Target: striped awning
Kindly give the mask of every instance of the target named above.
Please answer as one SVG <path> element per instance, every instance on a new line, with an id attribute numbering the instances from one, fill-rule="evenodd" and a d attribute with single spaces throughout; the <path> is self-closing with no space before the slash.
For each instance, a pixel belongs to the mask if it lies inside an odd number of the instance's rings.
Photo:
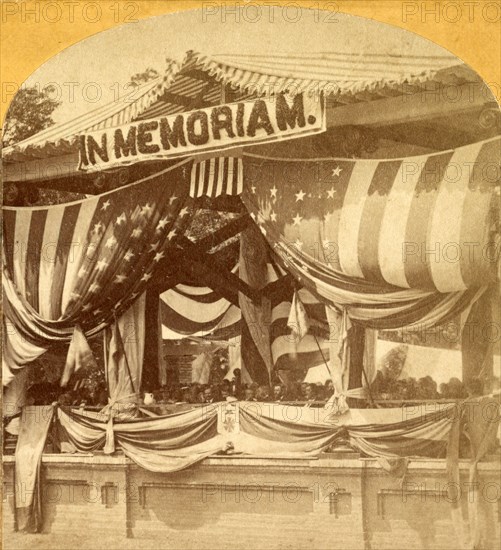
<path id="1" fill-rule="evenodd" d="M 96 109 L 69 121 L 54 125 L 14 145 L 3 149 L 2 156 L 4 160 L 16 162 L 32 157 L 59 155 L 75 151 L 76 147 L 76 138 L 79 134 L 123 125 L 135 120 L 158 99 L 171 84 L 175 76 L 182 66 L 176 61 L 168 60 L 167 67 L 164 74 L 138 87 L 133 93 L 134 101 L 122 97 Z"/>
<path id="2" fill-rule="evenodd" d="M 458 58 L 452 55 L 433 56 L 429 57 L 371 52 L 360 54 L 341 52 L 255 54 L 223 54 L 211 56 L 192 51 L 191 55 L 207 71 L 218 79 L 242 89 L 261 94 L 271 93 L 276 94 L 287 90 L 291 93 L 314 92 L 323 92 L 328 95 L 354 94 L 395 88 L 404 84 L 421 84 L 436 77 L 440 80 L 444 76 L 444 72 L 449 71 L 448 78 L 464 79 L 473 77 L 473 71 L 458 63 Z"/>
<path id="3" fill-rule="evenodd" d="M 457 85 L 467 82 L 478 82 L 479 76 L 451 55 L 423 57 L 372 53 L 361 56 L 347 53 L 277 54 L 262 56 L 227 54 L 214 56 L 190 51 L 182 62 L 169 60 L 164 75 L 141 86 L 134 94 L 135 100 L 131 102 L 120 99 L 70 121 L 55 125 L 13 146 L 4 149 L 2 155 L 5 161 L 17 162 L 32 158 L 59 155 L 75 150 L 75 137 L 81 133 L 118 126 L 136 120 L 158 117 L 221 103 L 223 94 L 222 83 L 233 88 L 224 101 L 239 101 L 262 94 L 274 94 L 287 90 L 292 94 L 303 92 L 324 93 L 331 105 L 371 101 L 385 97 L 416 93 L 429 83 L 433 85 Z"/>

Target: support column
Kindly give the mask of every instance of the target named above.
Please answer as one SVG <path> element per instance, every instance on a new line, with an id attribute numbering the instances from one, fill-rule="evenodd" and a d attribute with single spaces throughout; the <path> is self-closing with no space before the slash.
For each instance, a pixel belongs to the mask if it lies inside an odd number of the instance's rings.
<path id="1" fill-rule="evenodd" d="M 261 385 L 269 385 L 273 368 L 271 352 L 270 332 L 271 318 L 271 301 L 268 297 L 260 296 L 253 300 L 239 292 L 239 302 L 242 314 L 242 328 L 241 347 L 242 367 L 245 368 L 252 380 Z M 241 245 L 240 252 L 239 274 L 241 279 L 254 289 L 261 290 L 267 284 L 267 273 L 268 253 L 267 246 L 261 234 L 255 225 L 250 225 L 241 234 L 240 241 Z"/>
<path id="2" fill-rule="evenodd" d="M 364 358 L 365 336 L 365 329 L 357 324 L 353 324 L 348 334 L 350 354 L 349 367 L 348 389 L 360 388 L 363 384 L 363 373 L 362 375 Z"/>
<path id="3" fill-rule="evenodd" d="M 493 308 L 499 308 L 499 290 L 492 285 L 477 301 L 471 308 L 470 312 L 461 334 L 462 370 L 463 383 L 468 384 L 475 378 L 479 378 L 483 384 L 483 393 L 487 392 L 491 389 L 493 374 L 493 350 L 495 345 L 499 346 L 499 325 L 494 322 L 495 316 L 500 314 Z M 497 303 L 495 297 L 497 293 L 498 299 Z"/>
<path id="4" fill-rule="evenodd" d="M 162 358 L 162 342 L 160 325 L 159 320 L 160 311 L 159 304 L 159 292 L 154 288 L 146 290 L 145 321 L 145 340 L 144 355 L 142 377 L 141 391 L 153 391 L 159 387 L 159 363 Z"/>

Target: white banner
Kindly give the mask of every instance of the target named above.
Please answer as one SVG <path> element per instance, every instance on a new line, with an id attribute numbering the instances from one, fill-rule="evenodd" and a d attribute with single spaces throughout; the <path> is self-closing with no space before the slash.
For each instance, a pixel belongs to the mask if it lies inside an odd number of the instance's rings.
<path id="1" fill-rule="evenodd" d="M 173 158 L 220 151 L 231 148 L 301 137 L 325 131 L 326 125 L 323 100 L 316 95 L 309 97 L 300 94 L 291 99 L 281 94 L 273 97 L 216 106 L 144 121 L 139 121 L 118 127 L 100 130 L 79 136 L 79 169 L 85 171 L 96 171 L 143 161 Z"/>

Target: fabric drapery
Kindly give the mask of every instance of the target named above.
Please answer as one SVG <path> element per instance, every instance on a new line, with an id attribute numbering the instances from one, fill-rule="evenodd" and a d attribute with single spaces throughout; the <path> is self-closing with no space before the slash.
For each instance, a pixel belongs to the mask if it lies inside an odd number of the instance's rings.
<path id="1" fill-rule="evenodd" d="M 189 336 L 197 336 L 204 337 L 221 334 L 225 334 L 229 337 L 239 333 L 241 316 L 239 308 L 210 288 L 183 284 L 179 284 L 172 288 L 160 294 L 162 323 L 162 339 L 174 340 Z M 233 273 L 238 272 L 238 266 L 234 266 Z"/>
<path id="2" fill-rule="evenodd" d="M 186 468 L 212 454 L 224 449 L 225 441 L 217 431 L 217 410 L 213 407 L 201 407 L 185 412 L 159 417 L 126 421 L 117 421 L 112 424 L 116 446 L 122 448 L 125 454 L 141 466 L 151 471 L 164 472 L 171 472 Z M 105 415 L 87 413 L 83 414 L 70 410 L 58 409 L 58 420 L 68 435 L 69 439 L 79 451 L 89 452 L 98 448 L 105 443 L 108 424 Z"/>
<path id="3" fill-rule="evenodd" d="M 54 413 L 53 405 L 40 407 L 28 406 L 23 408 L 20 424 L 19 434 L 16 448 L 15 475 L 15 499 L 16 529 L 23 532 L 34 533 L 39 532 L 43 526 L 42 494 L 40 480 L 42 454 Z"/>
<path id="4" fill-rule="evenodd" d="M 482 536 L 482 509 L 485 503 L 479 494 L 478 469 L 478 463 L 492 448 L 499 426 L 501 411 L 499 397 L 495 399 L 487 396 L 465 401 L 457 411 L 456 419 L 449 433 L 447 463 L 447 472 L 449 479 L 449 483 L 453 490 L 453 494 L 450 499 L 451 507 L 451 513 L 458 538 L 465 548 L 482 548 Z M 454 493 L 460 485 L 459 460 L 460 440 L 461 434 L 466 434 L 469 440 L 470 452 L 470 461 L 468 481 L 468 518 L 464 518 L 464 512 L 461 508 L 461 502 Z"/>
<path id="5" fill-rule="evenodd" d="M 497 138 L 452 151 L 423 157 L 380 161 L 336 159 L 274 159 L 244 154 L 245 189 L 241 198 L 284 268 L 315 295 L 339 309 L 349 308 L 350 318 L 369 328 L 390 329 L 405 326 L 422 329 L 445 322 L 476 300 L 495 277 L 497 259 L 491 230 L 496 183 L 484 167 L 495 156 L 501 141 Z M 450 243 L 457 243 L 457 261 L 435 261 L 431 238 L 439 249 L 435 254 L 444 254 Z M 454 188 L 450 181 L 449 172 L 458 165 L 464 168 Z M 474 251 L 468 251 L 472 243 L 478 243 Z"/>
<path id="6" fill-rule="evenodd" d="M 301 288 L 287 292 L 282 289 L 280 295 L 272 296 L 272 302 L 271 347 L 273 362 L 275 370 L 305 369 L 320 365 L 329 360 L 330 342 L 330 327 L 326 317 L 324 305 L 317 300 L 307 289 Z M 308 319 L 308 331 L 299 339 L 297 335 L 293 333 L 290 326 L 292 306 L 295 293 L 296 300 L 300 300 L 304 312 Z"/>
<path id="7" fill-rule="evenodd" d="M 336 271 L 352 278 L 364 279 L 390 291 L 393 287 L 452 292 L 485 285 L 496 279 L 496 257 L 491 225 L 495 218 L 496 188 L 499 184 L 499 175 L 488 169 L 501 151 L 501 138 L 496 138 L 448 151 L 415 157 L 381 160 L 357 159 L 276 159 L 244 154 L 245 186 L 244 199 L 266 229 L 270 226 L 306 258 L 313 259 L 328 271 Z"/>
<path id="8" fill-rule="evenodd" d="M 390 458 L 420 456 L 434 458 L 444 457 L 448 448 L 452 457 L 455 451 L 450 439 L 455 430 L 463 430 L 465 416 L 472 407 L 477 407 L 482 415 L 488 409 L 493 413 L 483 417 L 482 429 L 471 437 L 473 465 L 487 452 L 495 439 L 499 412 L 499 401 L 490 397 L 462 403 L 442 405 L 430 412 L 412 407 L 400 409 L 350 409 L 341 414 L 325 408 L 313 408 L 275 403 L 243 402 L 233 403 L 238 421 L 231 430 L 226 429 L 223 414 L 227 403 L 217 403 L 166 416 L 118 420 L 111 425 L 116 448 L 122 448 L 125 454 L 146 468 L 153 467 L 157 471 L 171 471 L 188 465 L 231 444 L 234 452 L 252 455 L 268 454 L 279 456 L 316 456 L 328 447 L 339 442 L 369 456 Z M 105 414 L 58 409 L 58 418 L 71 443 L 80 451 L 89 452 L 104 446 L 110 426 Z M 163 469 L 159 469 L 163 460 Z"/>
<path id="9" fill-rule="evenodd" d="M 190 196 L 194 198 L 205 196 L 215 198 L 222 196 L 233 196 L 240 195 L 243 189 L 243 169 L 242 158 L 235 156 L 219 156 L 207 159 L 195 160 L 192 166 L 190 188 Z"/>
<path id="10" fill-rule="evenodd" d="M 105 365 L 105 378 L 108 386 L 109 408 L 113 411 L 115 416 L 121 413 L 134 412 L 138 401 L 141 384 L 145 336 L 145 305 L 146 297 L 144 291 L 133 305 L 118 319 L 105 329 L 104 333 Z"/>
<path id="11" fill-rule="evenodd" d="M 132 184 L 96 197 L 61 205 L 31 208 L 4 208 L 4 308 L 9 328 L 6 332 L 8 368 L 12 371 L 34 359 L 55 342 L 70 341 L 77 324 L 86 336 L 96 334 L 128 309 L 154 275 L 155 269 L 175 244 L 175 238 L 183 233 L 194 213 L 193 199 L 189 199 L 189 163 L 184 161 L 176 165 Z"/>
<path id="12" fill-rule="evenodd" d="M 470 486 L 476 488 L 478 463 L 493 446 L 499 422 L 499 398 L 484 397 L 445 405 L 429 413 L 412 407 L 400 409 L 351 409 L 342 414 L 335 414 L 322 408 L 311 408 L 273 403 L 242 402 L 213 404 L 165 416 L 120 420 L 110 423 L 107 414 L 58 408 L 56 418 L 60 432 L 80 452 L 90 452 L 102 448 L 110 437 L 119 449 L 140 466 L 154 472 L 174 472 L 188 467 L 216 453 L 231 448 L 233 453 L 243 453 L 251 456 L 298 457 L 315 457 L 331 446 L 347 445 L 386 464 L 398 457 L 448 457 L 448 470 L 452 483 L 459 483 L 458 455 L 460 434 L 467 431 L 470 443 Z M 42 502 L 40 498 L 40 469 L 42 452 L 54 411 L 53 406 L 45 407 L 28 407 L 24 409 L 16 452 L 15 485 L 17 527 L 34 533 L 42 527 Z M 474 498 L 469 504 L 469 538 L 476 546 L 480 538 L 478 506 L 482 499 Z M 461 519 L 457 500 L 452 499 L 456 518 Z M 224 415 L 229 405 L 232 409 L 231 424 Z"/>

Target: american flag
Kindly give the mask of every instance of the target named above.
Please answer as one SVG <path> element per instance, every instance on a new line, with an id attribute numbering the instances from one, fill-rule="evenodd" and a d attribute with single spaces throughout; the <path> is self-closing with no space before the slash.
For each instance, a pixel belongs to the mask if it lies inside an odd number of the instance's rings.
<path id="1" fill-rule="evenodd" d="M 102 195 L 71 203 L 44 207 L 24 208 L 4 208 L 4 271 L 33 319 L 41 319 L 58 328 L 72 327 L 77 323 L 87 332 L 121 314 L 142 292 L 155 273 L 155 269 L 168 254 L 168 250 L 189 223 L 193 212 L 192 201 L 189 197 L 189 160 L 123 188 Z"/>
<path id="2" fill-rule="evenodd" d="M 268 159 L 254 155 L 244 155 L 246 186 L 243 199 L 264 232 L 269 227 L 278 234 L 304 258 L 351 277 L 355 277 L 385 287 L 411 288 L 447 292 L 461 291 L 494 280 L 496 262 L 485 253 L 492 236 L 488 233 L 493 225 L 493 201 L 500 184 L 500 168 L 501 138 L 497 138 L 449 151 L 403 159 L 371 160 L 323 159 L 308 160 Z"/>
<path id="3" fill-rule="evenodd" d="M 223 196 L 232 196 L 241 195 L 243 188 L 243 169 L 242 158 L 230 156 L 220 156 L 193 162 L 191 174 L 190 196 L 194 198 L 205 196 L 212 198 Z"/>

